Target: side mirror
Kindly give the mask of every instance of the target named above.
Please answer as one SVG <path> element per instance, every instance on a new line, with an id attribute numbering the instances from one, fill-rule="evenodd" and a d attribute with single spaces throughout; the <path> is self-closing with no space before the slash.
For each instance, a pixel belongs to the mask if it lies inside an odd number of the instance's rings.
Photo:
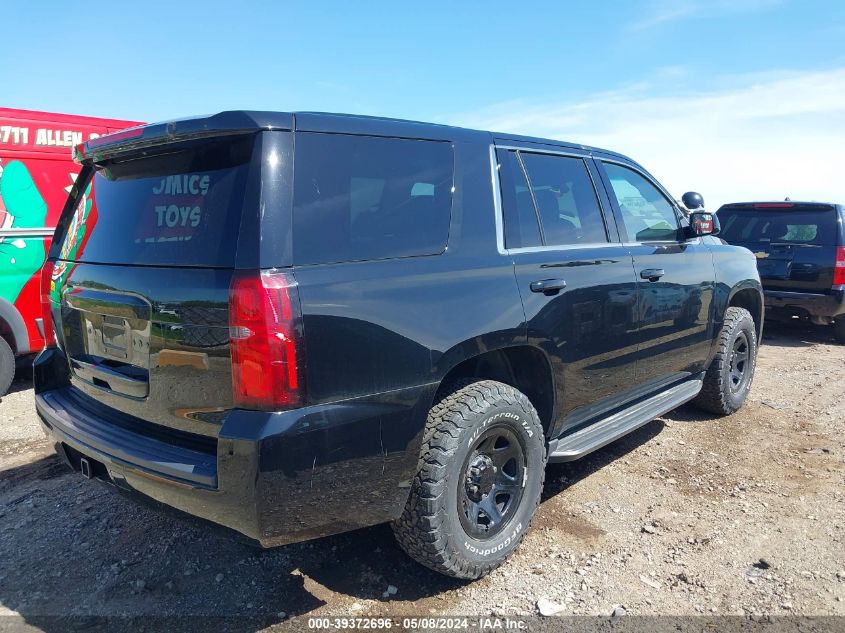
<path id="1" fill-rule="evenodd" d="M 682 202 L 685 208 L 691 212 L 705 209 L 704 200 L 700 193 L 690 191 L 682 195 Z"/>
<path id="2" fill-rule="evenodd" d="M 689 232 L 691 237 L 710 235 L 717 235 L 720 231 L 720 224 L 717 216 L 713 213 L 702 211 L 696 211 L 689 214 Z"/>

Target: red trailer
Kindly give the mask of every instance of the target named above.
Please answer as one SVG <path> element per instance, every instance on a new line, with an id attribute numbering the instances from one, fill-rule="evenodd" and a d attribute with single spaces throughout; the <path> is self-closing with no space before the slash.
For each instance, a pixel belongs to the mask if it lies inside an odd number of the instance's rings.
<path id="1" fill-rule="evenodd" d="M 41 350 L 45 343 L 41 329 L 40 283 L 39 274 L 57 221 L 71 186 L 79 172 L 79 166 L 72 162 L 72 150 L 75 145 L 101 135 L 134 126 L 140 122 L 5 108 L 0 108 L 0 396 L 6 392 L 13 378 L 16 361 Z"/>

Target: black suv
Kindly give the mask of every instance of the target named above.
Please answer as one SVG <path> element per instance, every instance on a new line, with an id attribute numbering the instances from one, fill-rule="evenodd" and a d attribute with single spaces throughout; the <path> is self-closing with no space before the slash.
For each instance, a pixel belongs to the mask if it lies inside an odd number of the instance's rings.
<path id="1" fill-rule="evenodd" d="M 75 150 L 82 168 L 62 215 L 46 265 L 42 295 L 57 343 L 43 352 L 35 363 L 37 411 L 60 456 L 84 475 L 233 529 L 266 548 L 389 521 L 406 552 L 435 571 L 476 579 L 502 563 L 522 539 L 539 502 L 546 462 L 575 460 L 690 400 L 723 416 L 741 407 L 751 384 L 763 318 L 762 292 L 753 255 L 713 237 L 714 217 L 702 212 L 684 216 L 664 189 L 640 166 L 619 154 L 572 144 L 406 121 L 315 113 L 226 112 L 214 116 L 147 126 L 92 140 Z"/>
<path id="2" fill-rule="evenodd" d="M 776 321 L 797 318 L 809 320 L 820 325 L 833 325 L 836 339 L 845 344 L 845 208 L 841 205 L 824 203 L 783 201 L 724 204 L 716 213 L 721 223 L 721 237 L 729 243 L 746 247 L 755 254 L 764 290 L 767 317 Z"/>

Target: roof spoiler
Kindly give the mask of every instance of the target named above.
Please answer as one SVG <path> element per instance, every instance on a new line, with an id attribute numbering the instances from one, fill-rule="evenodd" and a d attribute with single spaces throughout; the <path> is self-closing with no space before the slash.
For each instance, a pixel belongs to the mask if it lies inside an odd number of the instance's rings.
<path id="1" fill-rule="evenodd" d="M 96 164 L 150 147 L 203 138 L 245 134 L 266 130 L 293 130 L 293 115 L 267 112 L 227 111 L 213 115 L 138 126 L 92 139 L 75 147 L 73 153 L 73 160 L 79 164 Z"/>
<path id="2" fill-rule="evenodd" d="M 788 209 L 800 208 L 804 210 L 810 209 L 823 210 L 831 210 L 836 208 L 835 203 L 830 203 L 810 201 L 782 201 L 767 202 L 743 202 L 727 203 L 722 205 L 719 210 L 725 209 L 738 210 L 777 209 L 783 210 Z"/>

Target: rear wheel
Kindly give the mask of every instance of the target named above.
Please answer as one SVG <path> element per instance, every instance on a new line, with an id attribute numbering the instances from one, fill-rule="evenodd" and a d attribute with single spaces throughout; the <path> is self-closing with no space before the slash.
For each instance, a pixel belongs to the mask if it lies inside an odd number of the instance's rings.
<path id="1" fill-rule="evenodd" d="M 693 401 L 693 405 L 718 415 L 728 415 L 739 409 L 743 404 L 750 389 L 756 364 L 757 346 L 756 329 L 751 315 L 745 308 L 729 307 L 726 312 L 722 330 L 719 335 L 717 352 L 705 375 L 701 392 Z"/>
<path id="2" fill-rule="evenodd" d="M 5 339 L 0 336 L 0 396 L 6 394 L 13 380 L 15 372 L 15 359 L 13 351 Z"/>
<path id="3" fill-rule="evenodd" d="M 522 539 L 538 505 L 543 483 L 546 459 L 545 438 L 536 411 L 524 394 L 503 383 L 486 380 L 455 386 L 437 401 L 429 413 L 419 466 L 403 515 L 392 526 L 398 542 L 411 557 L 435 571 L 458 578 L 476 579 L 496 568 L 512 553 Z"/>

